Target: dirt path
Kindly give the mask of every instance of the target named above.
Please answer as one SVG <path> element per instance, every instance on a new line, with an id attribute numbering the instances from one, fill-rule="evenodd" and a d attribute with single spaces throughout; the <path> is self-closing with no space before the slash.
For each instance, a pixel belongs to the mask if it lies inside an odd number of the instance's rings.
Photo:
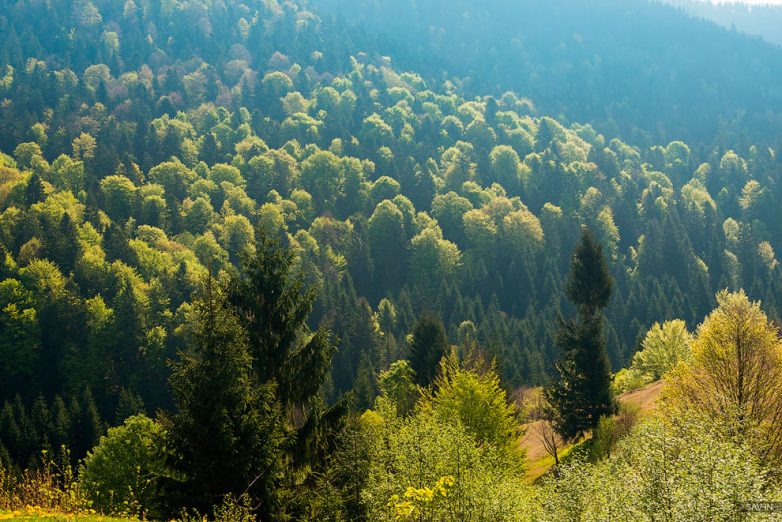
<path id="1" fill-rule="evenodd" d="M 657 381 L 643 388 L 622 394 L 617 398 L 621 404 L 635 404 L 639 406 L 642 413 L 647 413 L 651 411 L 656 407 L 656 403 L 662 390 L 664 383 L 663 381 Z"/>

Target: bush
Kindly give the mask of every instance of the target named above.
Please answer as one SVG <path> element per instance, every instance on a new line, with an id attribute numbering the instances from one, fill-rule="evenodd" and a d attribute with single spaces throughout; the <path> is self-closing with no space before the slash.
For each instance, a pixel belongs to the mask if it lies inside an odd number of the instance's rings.
<path id="1" fill-rule="evenodd" d="M 100 439 L 99 443 L 86 457 L 80 471 L 80 482 L 86 495 L 92 502 L 95 509 L 108 514 L 119 514 L 144 516 L 154 510 L 157 497 L 160 479 L 165 475 L 166 469 L 164 462 L 164 430 L 159 424 L 143 415 L 137 415 L 127 419 L 122 426 L 109 429 L 108 434 Z"/>
<path id="2" fill-rule="evenodd" d="M 611 452 L 619 441 L 630 434 L 637 423 L 640 411 L 639 406 L 632 404 L 622 404 L 617 415 L 608 417 L 608 416 L 601 418 L 593 435 L 592 442 L 592 457 L 597 460 L 607 457 Z"/>
<path id="3" fill-rule="evenodd" d="M 594 464 L 576 460 L 560 467 L 557 477 L 549 477 L 540 494 L 544 512 L 543 521 L 580 520 L 632 520 L 636 521 L 685 520 L 731 521 L 744 519 L 737 501 L 751 499 L 771 499 L 776 495 L 764 469 L 746 445 L 733 443 L 712 429 L 708 419 L 693 417 L 675 425 L 659 418 L 652 418 L 637 426 L 630 435 L 618 442 L 610 457 Z"/>
<path id="4" fill-rule="evenodd" d="M 531 489 L 520 481 L 524 469 L 507 458 L 507 454 L 488 443 L 478 445 L 473 434 L 458 421 L 443 421 L 431 412 L 424 410 L 404 419 L 396 415 L 395 408 L 386 401 L 379 401 L 377 412 L 368 412 L 361 418 L 371 444 L 371 461 L 368 481 L 362 493 L 362 499 L 368 511 L 368 519 L 377 521 L 412 520 L 462 521 L 467 520 L 518 521 L 535 519 Z M 446 489 L 446 494 L 439 494 L 441 487 Z"/>
<path id="5" fill-rule="evenodd" d="M 615 374 L 612 385 L 613 394 L 619 395 L 623 393 L 639 389 L 652 382 L 653 382 L 653 378 L 647 374 L 643 374 L 632 368 L 627 369 L 622 369 Z"/>

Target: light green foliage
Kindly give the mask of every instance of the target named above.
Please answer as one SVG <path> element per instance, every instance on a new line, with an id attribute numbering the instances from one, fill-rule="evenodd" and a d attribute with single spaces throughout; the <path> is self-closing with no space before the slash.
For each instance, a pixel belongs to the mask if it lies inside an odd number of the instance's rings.
<path id="1" fill-rule="evenodd" d="M 440 478 L 431 488 L 426 486 L 418 488 L 408 487 L 403 496 L 393 495 L 387 504 L 394 514 L 396 520 L 406 520 L 413 521 L 433 518 L 447 503 L 449 494 L 455 483 L 455 478 L 451 476 L 446 476 Z"/>
<path id="2" fill-rule="evenodd" d="M 362 496 L 372 520 L 515 520 L 531 520 L 535 509 L 531 491 L 519 481 L 523 468 L 517 445 L 517 426 L 513 407 L 507 404 L 505 391 L 499 387 L 499 380 L 493 368 L 480 371 L 462 369 L 456 359 L 452 358 L 443 365 L 442 376 L 435 384 L 434 391 L 420 400 L 419 407 L 412 411 L 408 409 L 416 393 L 412 380 L 412 371 L 406 361 L 395 362 L 388 371 L 380 374 L 379 383 L 383 394 L 377 401 L 375 411 L 367 411 L 362 417 L 363 430 L 369 433 L 371 461 L 369 479 Z"/>
<path id="3" fill-rule="evenodd" d="M 28 169 L 32 167 L 37 158 L 42 158 L 43 154 L 39 144 L 34 142 L 20 143 L 14 150 L 13 156 L 17 164 L 20 169 Z"/>
<path id="4" fill-rule="evenodd" d="M 649 376 L 632 370 L 631 368 L 621 368 L 614 376 L 612 383 L 612 391 L 617 395 L 630 391 L 640 389 L 651 382 Z"/>
<path id="5" fill-rule="evenodd" d="M 509 146 L 505 145 L 501 145 L 494 148 L 491 153 L 491 160 L 493 172 L 493 180 L 498 182 L 509 190 L 514 191 L 518 190 L 521 185 L 521 161 L 517 152 Z"/>
<path id="6" fill-rule="evenodd" d="M 70 157 L 63 154 L 58 157 L 52 164 L 52 182 L 55 187 L 60 190 L 68 190 L 76 195 L 84 188 L 84 164 L 80 161 L 73 161 Z"/>
<path id="7" fill-rule="evenodd" d="M 21 279 L 25 287 L 31 291 L 37 303 L 41 303 L 63 295 L 65 288 L 66 281 L 62 273 L 56 265 L 48 260 L 34 260 L 27 266 L 20 270 Z"/>
<path id="8" fill-rule="evenodd" d="M 112 175 L 101 180 L 101 191 L 106 203 L 106 207 L 107 211 L 112 218 L 119 221 L 123 221 L 132 216 L 137 202 L 138 190 L 131 180 L 122 175 Z"/>
<path id="9" fill-rule="evenodd" d="M 662 378 L 680 362 L 688 359 L 690 355 L 690 346 L 693 339 L 683 320 L 675 320 L 662 323 L 655 323 L 647 333 L 641 345 L 641 350 L 633 356 L 630 367 L 619 371 L 615 376 L 613 386 L 615 390 L 620 393 L 640 388 Z"/>
<path id="10" fill-rule="evenodd" d="M 398 316 L 396 308 L 391 300 L 384 298 L 379 302 L 377 313 L 377 319 L 381 329 L 384 334 L 393 334 L 396 328 Z"/>
<path id="11" fill-rule="evenodd" d="M 178 161 L 160 163 L 149 171 L 149 179 L 153 182 L 162 185 L 165 189 L 165 194 L 169 197 L 174 197 L 180 200 L 186 196 L 191 185 L 196 181 L 197 177 L 195 173 L 182 163 Z"/>
<path id="12" fill-rule="evenodd" d="M 298 224 L 304 228 L 315 218 L 315 205 L 312 196 L 306 191 L 297 189 L 297 190 L 292 191 L 290 198 L 296 205 L 298 215 L 297 217 L 299 221 Z"/>
<path id="13" fill-rule="evenodd" d="M 231 260 L 236 263 L 242 254 L 248 251 L 252 251 L 254 247 L 254 230 L 252 225 L 246 217 L 241 215 L 226 216 L 220 240 L 228 252 Z"/>
<path id="14" fill-rule="evenodd" d="M 782 345 L 776 325 L 769 320 L 758 302 L 752 302 L 743 291 L 732 293 L 725 290 L 717 294 L 718 307 L 710 313 L 699 327 L 692 345 L 692 355 L 672 372 L 665 393 L 665 409 L 678 417 L 704 413 L 714 419 L 715 424 L 722 426 L 738 441 L 748 444 L 763 461 L 778 466 L 782 459 Z"/>
<path id="15" fill-rule="evenodd" d="M 46 402 L 90 389 L 105 423 L 129 416 L 128 397 L 142 396 L 149 412 L 172 408 L 166 361 L 188 359 L 197 349 L 186 334 L 195 314 L 193 290 L 208 268 L 217 280 L 248 271 L 239 261 L 272 234 L 291 246 L 293 255 L 267 257 L 242 293 L 244 329 L 237 333 L 235 317 L 213 319 L 201 332 L 222 350 L 180 390 L 180 404 L 202 409 L 185 430 L 198 438 L 195 456 L 180 469 L 199 475 L 192 488 L 169 496 L 218 519 L 369 520 L 389 518 L 421 520 L 531 518 L 529 491 L 521 487 L 515 414 L 496 375 L 473 366 L 480 350 L 495 358 L 507 388 L 554 382 L 556 344 L 563 353 L 561 414 L 570 415 L 571 435 L 592 433 L 598 455 L 617 454 L 618 417 L 604 417 L 611 363 L 633 362 L 613 378 L 617 393 L 677 375 L 682 416 L 706 407 L 732 431 L 713 445 L 744 437 L 762 457 L 780 452 L 778 340 L 772 328 L 723 321 L 688 358 L 690 338 L 681 320 L 654 326 L 633 358 L 640 332 L 653 321 L 677 317 L 694 326 L 709 312 L 717 289 L 744 287 L 752 299 L 763 298 L 770 323 L 782 319 L 782 287 L 775 250 L 781 248 L 779 107 L 779 51 L 732 32 L 720 49 L 737 49 L 739 58 L 705 76 L 718 60 L 701 60 L 697 46 L 675 45 L 685 56 L 651 54 L 636 29 L 614 32 L 616 15 L 561 24 L 540 24 L 508 3 L 470 0 L 412 2 L 145 0 L 1 1 L 0 63 L 0 119 L 0 160 L 0 403 L 19 395 L 22 405 L 0 410 L 0 457 L 27 467 L 41 448 L 69 441 L 82 458 L 91 442 L 23 411 L 40 394 Z M 708 481 L 698 449 L 695 462 L 612 457 L 602 468 L 562 471 L 586 483 L 587 493 L 562 491 L 562 505 L 583 501 L 574 518 L 608 518 L 602 488 L 620 498 L 625 476 L 631 489 L 669 464 L 681 484 Z M 609 262 L 585 260 L 579 285 L 566 284 L 567 255 L 584 223 L 592 229 Z M 332 440 L 342 432 L 341 398 L 353 388 L 363 410 L 379 387 L 382 394 L 360 437 Z M 720 518 L 720 513 L 643 511 L 662 480 L 644 489 L 637 503 L 617 506 L 610 518 Z M 266 418 L 296 429 L 296 444 L 257 439 L 259 399 L 280 409 Z M 353 15 L 391 28 L 383 50 L 350 28 Z M 266 468 L 259 481 L 270 504 L 249 513 L 242 492 Z M 558 316 L 569 314 L 565 298 L 575 296 L 584 320 L 556 333 Z M 435 383 L 439 362 L 453 340 L 468 367 L 448 366 Z M 331 342 L 307 327 L 333 323 L 339 352 L 329 373 Z M 366 486 L 362 440 L 373 429 L 373 480 Z M 419 72 L 403 72 L 393 65 L 411 41 Z M 346 3 L 347 26 L 333 25 L 327 5 Z M 250 397 L 233 387 L 263 374 L 263 387 Z M 251 336 L 254 355 L 224 366 L 226 354 L 241 352 Z M 530 62 L 541 42 L 555 44 L 543 55 L 556 63 Z M 736 327 L 753 335 L 751 344 L 728 342 Z M 646 24 L 659 8 L 650 3 L 643 16 L 618 19 Z M 611 15 L 614 2 L 603 0 L 587 7 Z M 617 287 L 610 302 L 604 287 L 609 269 Z M 709 78 L 694 90 L 680 88 L 686 78 Z M 531 97 L 486 95 L 517 87 Z M 247 429 L 238 425 L 237 402 L 247 408 Z M 645 88 L 621 82 L 641 70 Z M 737 372 L 745 353 L 763 354 Z M 594 44 L 619 38 L 609 54 Z M 224 439 L 202 428 L 217 422 Z M 565 0 L 536 3 L 540 12 Z M 208 467 L 227 465 L 221 478 Z M 493 31 L 506 20 L 513 31 Z M 425 401 L 417 384 L 430 387 Z"/>
<path id="16" fill-rule="evenodd" d="M 184 202 L 183 207 L 185 224 L 190 232 L 195 234 L 204 232 L 211 223 L 214 218 L 214 210 L 210 202 L 205 197 L 199 197 L 194 201 L 188 198 Z"/>
<path id="17" fill-rule="evenodd" d="M 229 256 L 228 252 L 222 248 L 212 233 L 207 231 L 205 234 L 197 238 L 193 247 L 193 250 L 198 259 L 204 266 L 209 267 L 219 268 L 227 265 Z"/>
<path id="18" fill-rule="evenodd" d="M 464 234 L 463 217 L 466 212 L 472 210 L 473 206 L 469 200 L 453 192 L 436 196 L 432 202 L 432 216 L 437 219 L 446 237 L 460 244 L 464 243 Z"/>
<path id="19" fill-rule="evenodd" d="M 411 239 L 411 265 L 413 280 L 417 283 L 422 284 L 433 290 L 444 278 L 448 278 L 455 273 L 460 263 L 461 254 L 457 246 L 450 241 L 443 239 L 441 230 L 437 227 L 435 228 L 429 227 Z"/>
<path id="20" fill-rule="evenodd" d="M 758 246 L 758 256 L 762 263 L 764 267 L 768 269 L 769 271 L 773 271 L 780 264 L 776 258 L 775 252 L 771 244 L 766 241 L 762 241 Z"/>
<path id="21" fill-rule="evenodd" d="M 746 161 L 733 151 L 731 150 L 724 154 L 720 161 L 720 166 L 719 164 L 720 171 L 726 178 L 728 177 L 741 179 L 747 175 L 747 166 Z"/>
<path id="22" fill-rule="evenodd" d="M 94 507 L 104 513 L 142 516 L 152 510 L 161 480 L 167 474 L 164 461 L 165 449 L 164 443 L 165 435 L 164 429 L 157 423 L 143 415 L 138 415 L 127 419 L 122 426 L 109 429 L 108 434 L 100 439 L 99 443 L 87 456 L 80 470 L 79 479 L 84 490 Z"/>
<path id="23" fill-rule="evenodd" d="M 657 418 L 646 421 L 620 442 L 609 458 L 596 464 L 590 464 L 577 460 L 561 467 L 557 475 L 547 479 L 540 494 L 544 515 L 540 520 L 549 521 L 583 520 L 684 521 L 697 520 L 730 521 L 743 519 L 737 500 L 774 498 L 776 492 L 764 490 L 768 485 L 763 468 L 746 445 L 729 443 L 715 431 L 713 424 L 699 416 L 694 416 L 675 426 Z"/>
<path id="24" fill-rule="evenodd" d="M 618 245 L 620 238 L 619 230 L 615 223 L 613 211 L 610 206 L 605 206 L 598 214 L 596 218 L 596 233 L 607 251 L 607 257 L 612 261 L 616 261 L 618 253 Z"/>
<path id="25" fill-rule="evenodd" d="M 498 251 L 508 251 L 518 258 L 535 255 L 544 245 L 544 233 L 540 221 L 517 197 L 507 198 L 501 190 L 499 195 L 492 191 L 494 186 L 475 194 L 484 202 L 481 208 L 470 210 L 464 213 L 462 218 L 464 230 L 469 245 L 475 248 L 485 256 L 496 255 Z"/>
<path id="26" fill-rule="evenodd" d="M 220 505 L 216 505 L 213 511 L 213 519 L 219 521 L 244 522 L 252 522 L 256 520 L 252 500 L 248 494 L 243 495 L 238 498 L 232 494 L 227 494 Z"/>
<path id="27" fill-rule="evenodd" d="M 535 507 L 531 501 L 532 491 L 519 480 L 522 471 L 509 463 L 504 454 L 490 444 L 476 445 L 474 436 L 459 423 L 444 423 L 431 414 L 421 412 L 406 419 L 399 418 L 393 409 L 381 404 L 377 412 L 371 411 L 364 414 L 362 424 L 371 436 L 371 462 L 368 482 L 362 494 L 362 498 L 368 510 L 369 519 L 378 521 L 417 520 L 422 518 L 404 518 L 416 514 L 415 510 L 405 515 L 404 501 L 411 501 L 426 520 L 450 521 L 454 522 L 466 520 L 517 521 L 534 519 Z M 434 489 L 438 483 L 442 484 L 444 476 L 453 478 L 453 484 L 434 501 Z"/>
<path id="28" fill-rule="evenodd" d="M 313 199 L 321 208 L 332 209 L 336 203 L 341 197 L 345 182 L 339 158 L 332 153 L 327 151 L 316 152 L 302 163 L 301 178 L 302 188 L 312 195 Z"/>
<path id="29" fill-rule="evenodd" d="M 701 180 L 694 178 L 681 188 L 681 198 L 686 208 L 702 219 L 705 217 L 707 212 L 714 212 L 716 209 L 716 204 Z"/>
<path id="30" fill-rule="evenodd" d="M 273 203 L 267 203 L 262 205 L 258 212 L 258 222 L 260 227 L 269 235 L 275 236 L 286 230 L 285 216 L 284 215 L 281 206 Z"/>
<path id="31" fill-rule="evenodd" d="M 448 424 L 461 424 L 474 437 L 477 445 L 489 444 L 506 454 L 506 458 L 510 461 L 521 458 L 518 442 L 518 422 L 515 405 L 509 404 L 506 392 L 500 385 L 500 380 L 496 370 L 493 366 L 471 370 L 462 368 L 455 354 L 453 353 L 441 362 L 439 375 L 435 382 L 435 391 L 425 409 L 430 409 L 441 422 Z"/>
<path id="32" fill-rule="evenodd" d="M 387 199 L 390 200 L 399 194 L 400 190 L 400 186 L 397 181 L 387 176 L 382 176 L 374 182 L 370 190 L 370 197 L 375 204 Z"/>
<path id="33" fill-rule="evenodd" d="M 78 137 L 74 138 L 72 145 L 73 155 L 76 159 L 85 160 L 85 161 L 94 159 L 97 143 L 95 138 L 90 133 L 82 132 Z M 85 72 L 85 79 L 88 73 Z"/>
<path id="34" fill-rule="evenodd" d="M 383 120 L 381 116 L 375 113 L 365 118 L 363 124 L 361 132 L 361 136 L 370 149 L 379 147 L 390 143 L 393 137 L 393 130 L 389 124 Z"/>
<path id="35" fill-rule="evenodd" d="M 661 324 L 656 322 L 648 332 L 642 343 L 642 350 L 633 356 L 632 368 L 643 374 L 649 375 L 654 381 L 661 378 L 681 361 L 688 359 L 693 338 L 688 331 L 685 323 L 681 320 L 673 320 Z"/>
<path id="36" fill-rule="evenodd" d="M 523 255 L 532 255 L 538 253 L 542 248 L 544 244 L 544 233 L 542 227 L 538 218 L 526 209 L 511 212 L 504 216 L 502 222 L 502 230 L 505 241 L 511 248 L 516 253 Z"/>
<path id="37" fill-rule="evenodd" d="M 278 98 L 288 93 L 292 89 L 293 84 L 290 78 L 285 74 L 281 72 L 269 72 L 263 79 L 261 83 L 262 86 L 270 91 L 274 96 Z"/>
<path id="38" fill-rule="evenodd" d="M 64 191 L 54 193 L 50 195 L 42 202 L 34 204 L 31 208 L 36 214 L 44 219 L 53 227 L 59 223 L 64 213 L 68 213 L 71 220 L 77 223 L 81 222 L 84 211 L 84 205 L 70 192 Z"/>
<path id="39" fill-rule="evenodd" d="M 322 122 L 303 113 L 294 113 L 293 115 L 285 119 L 282 124 L 280 130 L 281 134 L 285 139 L 312 142 L 318 141 L 319 137 L 319 129 L 322 125 Z"/>
<path id="40" fill-rule="evenodd" d="M 282 97 L 282 105 L 287 115 L 292 115 L 298 113 L 306 113 L 307 111 L 309 102 L 298 92 L 291 92 Z"/>
<path id="41" fill-rule="evenodd" d="M 231 165 L 221 164 L 217 164 L 212 167 L 210 171 L 210 179 L 218 185 L 224 182 L 229 182 L 235 186 L 244 187 L 245 181 L 240 172 L 237 168 Z"/>
<path id="42" fill-rule="evenodd" d="M 488 215 L 480 210 L 474 209 L 463 214 L 463 224 L 466 236 L 470 245 L 478 249 L 483 253 L 487 253 L 493 245 L 498 232 L 496 225 Z"/>
<path id="43" fill-rule="evenodd" d="M 739 199 L 739 204 L 742 210 L 746 212 L 751 212 L 755 207 L 759 205 L 766 192 L 764 188 L 756 180 L 749 180 L 742 189 L 741 195 Z"/>
<path id="44" fill-rule="evenodd" d="M 256 207 L 255 202 L 249 198 L 243 188 L 236 186 L 229 182 L 222 182 L 220 188 L 224 196 L 224 202 L 221 211 L 224 215 L 234 213 L 241 214 L 245 216 L 251 216 Z"/>
<path id="45" fill-rule="evenodd" d="M 381 372 L 378 376 L 378 386 L 382 395 L 395 409 L 397 415 L 404 417 L 411 413 L 418 399 L 419 395 L 418 389 L 415 383 L 414 372 L 407 360 L 402 360 L 392 363 L 388 370 Z"/>

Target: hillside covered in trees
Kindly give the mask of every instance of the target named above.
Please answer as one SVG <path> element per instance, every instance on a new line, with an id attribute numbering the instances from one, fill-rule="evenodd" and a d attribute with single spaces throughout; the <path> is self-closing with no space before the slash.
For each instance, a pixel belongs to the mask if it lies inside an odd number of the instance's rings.
<path id="1" fill-rule="evenodd" d="M 209 516 L 221 520 L 522 520 L 604 519 L 607 512 L 626 520 L 734 519 L 742 501 L 778 496 L 782 425 L 782 350 L 775 324 L 782 320 L 782 281 L 776 253 L 782 246 L 782 49 L 691 18 L 668 6 L 637 0 L 617 2 L 409 2 L 138 0 L 0 1 L 0 510 L 44 503 L 55 509 L 157 518 Z M 558 470 L 540 484 L 526 485 L 519 425 L 540 420 Z M 616 405 L 614 395 L 663 378 L 670 381 L 658 413 L 644 423 Z M 742 368 L 736 394 L 713 363 Z M 577 444 L 561 466 L 559 447 Z M 714 482 L 708 491 L 697 489 L 707 474 Z M 624 499 L 627 476 L 636 481 Z M 726 335 L 738 323 L 738 340 Z"/>
<path id="2" fill-rule="evenodd" d="M 780 88 L 777 80 L 782 67 L 778 47 L 722 28 L 703 19 L 711 2 L 691 2 L 684 7 L 698 19 L 691 19 L 684 10 L 652 1 L 622 0 L 571 1 L 565 0 L 496 0 L 478 3 L 468 0 L 418 2 L 411 0 L 314 0 L 310 1 L 356 31 L 368 26 L 377 36 L 377 48 L 382 54 L 394 57 L 402 67 L 459 84 L 469 96 L 498 95 L 511 90 L 531 99 L 542 113 L 573 122 L 592 123 L 600 133 L 645 147 L 680 139 L 690 142 L 705 154 L 715 145 L 728 148 L 767 144 L 777 139 L 780 120 Z M 760 19 L 778 35 L 780 31 L 772 7 L 764 17 L 760 9 L 751 19 Z"/>
<path id="3" fill-rule="evenodd" d="M 667 0 L 667 3 L 684 10 L 692 16 L 714 21 L 718 24 L 730 29 L 751 35 L 759 36 L 772 43 L 782 46 L 782 36 L 778 30 L 782 21 L 782 6 L 773 2 L 755 2 L 751 4 L 735 2 L 714 3 L 696 0 Z"/>

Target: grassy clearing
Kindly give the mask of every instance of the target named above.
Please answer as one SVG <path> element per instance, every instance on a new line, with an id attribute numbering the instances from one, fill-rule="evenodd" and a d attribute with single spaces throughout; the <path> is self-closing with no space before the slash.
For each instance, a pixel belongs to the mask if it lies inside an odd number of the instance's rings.
<path id="1" fill-rule="evenodd" d="M 547 472 L 553 468 L 554 464 L 554 457 L 547 454 L 533 461 L 530 461 L 523 481 L 531 484 L 545 476 Z M 580 450 L 583 446 L 589 442 L 589 438 L 574 444 L 568 445 L 559 449 L 558 454 L 560 463 L 567 462 L 568 458 L 572 456 Z"/>
<path id="2" fill-rule="evenodd" d="M 526 451 L 528 467 L 524 478 L 525 482 L 532 483 L 544 476 L 554 465 L 554 458 L 546 452 L 537 433 L 537 428 L 541 421 L 536 421 L 522 426 L 525 434 L 521 441 L 521 445 Z M 617 398 L 621 404 L 632 404 L 638 406 L 642 414 L 646 414 L 654 410 L 663 385 L 662 381 L 658 381 L 638 390 L 622 394 Z M 559 452 L 560 462 L 566 461 L 568 456 L 576 449 L 584 450 L 589 449 L 584 446 L 588 441 L 588 439 L 575 444 L 562 447 Z"/>

